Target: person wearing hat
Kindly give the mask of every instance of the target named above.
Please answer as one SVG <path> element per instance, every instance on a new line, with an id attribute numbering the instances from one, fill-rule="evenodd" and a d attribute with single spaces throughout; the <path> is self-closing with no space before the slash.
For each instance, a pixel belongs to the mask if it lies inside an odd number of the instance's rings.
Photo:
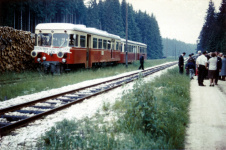
<path id="1" fill-rule="evenodd" d="M 179 69 L 179 73 L 183 74 L 184 71 L 183 67 L 184 69 L 184 58 L 182 57 L 184 57 L 186 53 L 184 51 L 179 57 L 179 62 L 178 63 Z"/>

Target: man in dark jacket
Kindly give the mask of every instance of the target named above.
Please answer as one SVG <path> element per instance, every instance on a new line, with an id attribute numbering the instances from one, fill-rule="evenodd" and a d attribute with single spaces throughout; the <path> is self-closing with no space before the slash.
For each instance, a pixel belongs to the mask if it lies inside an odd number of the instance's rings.
<path id="1" fill-rule="evenodd" d="M 183 67 L 184 69 L 184 60 L 183 55 L 184 57 L 186 53 L 184 51 L 179 57 L 179 64 L 178 62 L 179 69 L 179 73 L 183 74 L 184 70 Z"/>
<path id="2" fill-rule="evenodd" d="M 222 66 L 222 60 L 220 56 L 219 57 L 219 52 L 215 52 L 217 56 L 217 67 L 215 81 L 215 85 L 218 85 L 219 74 Z"/>
<path id="3" fill-rule="evenodd" d="M 141 69 L 141 67 L 143 71 L 144 69 L 144 55 L 143 53 L 140 57 L 140 65 L 139 69 Z"/>

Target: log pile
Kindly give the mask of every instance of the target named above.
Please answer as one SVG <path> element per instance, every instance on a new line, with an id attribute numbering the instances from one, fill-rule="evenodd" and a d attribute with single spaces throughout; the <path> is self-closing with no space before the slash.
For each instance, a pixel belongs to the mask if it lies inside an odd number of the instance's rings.
<path id="1" fill-rule="evenodd" d="M 0 27 L 0 74 L 1 72 L 10 71 L 14 71 L 19 72 L 24 70 L 31 69 L 34 67 L 33 59 L 30 54 L 31 52 L 34 48 L 34 38 L 35 37 L 31 38 L 31 32 L 17 30 L 11 27 Z"/>

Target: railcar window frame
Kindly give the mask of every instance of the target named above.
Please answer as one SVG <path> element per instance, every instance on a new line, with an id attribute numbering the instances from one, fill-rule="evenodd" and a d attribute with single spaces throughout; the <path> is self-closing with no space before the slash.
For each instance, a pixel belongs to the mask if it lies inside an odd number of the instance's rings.
<path id="1" fill-rule="evenodd" d="M 75 47 L 78 47 L 79 45 L 79 35 L 78 34 L 74 34 L 76 35 L 75 43 Z"/>
<path id="2" fill-rule="evenodd" d="M 98 48 L 101 49 L 103 48 L 103 39 L 98 39 Z"/>
<path id="3" fill-rule="evenodd" d="M 69 34 L 65 33 L 54 33 L 53 36 L 53 42 L 52 46 L 55 47 L 68 47 L 69 43 L 68 37 L 69 39 Z"/>
<path id="4" fill-rule="evenodd" d="M 74 47 L 75 45 L 76 39 L 76 35 L 74 34 L 69 34 L 69 47 Z"/>
<path id="5" fill-rule="evenodd" d="M 107 49 L 107 40 L 104 39 L 103 42 L 103 49 Z"/>
<path id="6" fill-rule="evenodd" d="M 80 35 L 80 47 L 82 48 L 86 48 L 86 35 Z M 84 45 L 83 46 L 83 44 L 84 44 Z"/>
<path id="7" fill-rule="evenodd" d="M 37 36 L 37 45 L 40 46 L 49 46 L 49 47 L 53 45 L 52 43 L 53 35 L 50 33 L 39 33 Z"/>
<path id="8" fill-rule="evenodd" d="M 110 50 L 111 50 L 111 40 L 107 40 L 107 49 Z"/>
<path id="9" fill-rule="evenodd" d="M 93 37 L 93 49 L 97 49 L 98 47 L 98 39 L 95 37 Z M 95 40 L 94 41 L 94 39 L 95 39 Z"/>

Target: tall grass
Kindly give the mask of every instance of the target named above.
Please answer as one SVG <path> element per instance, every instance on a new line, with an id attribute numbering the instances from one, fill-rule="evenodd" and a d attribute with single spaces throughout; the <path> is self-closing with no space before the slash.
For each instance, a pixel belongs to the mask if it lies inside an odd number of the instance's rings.
<path id="1" fill-rule="evenodd" d="M 34 93 L 50 89 L 52 89 L 77 83 L 88 80 L 106 77 L 119 74 L 130 71 L 137 70 L 139 66 L 139 61 L 137 61 L 132 64 L 130 64 L 127 69 L 124 65 L 120 65 L 109 67 L 100 68 L 86 69 L 80 69 L 76 71 L 73 71 L 69 73 L 65 73 L 59 76 L 55 76 L 43 74 L 38 72 L 28 72 L 28 71 L 20 73 L 11 72 L 1 73 L 0 76 L 0 101 L 7 99 L 15 98 L 15 97 Z M 170 61 L 174 61 L 171 59 L 158 59 L 156 60 L 149 60 L 145 61 L 145 67 L 149 67 L 153 66 Z M 4 84 L 2 83 L 6 81 L 5 80 L 9 81 L 16 80 L 15 83 L 11 84 Z M 19 82 L 18 80 L 19 77 Z"/>
<path id="2" fill-rule="evenodd" d="M 141 79 L 138 80 L 133 89 L 129 91 L 125 91 L 125 95 L 112 106 L 108 104 L 104 104 L 102 109 L 106 113 L 101 113 L 97 112 L 93 118 L 87 118 L 77 121 L 71 121 L 65 120 L 59 123 L 42 137 L 39 142 L 38 147 L 44 149 L 184 149 L 185 131 L 188 121 L 188 107 L 190 100 L 189 93 L 190 81 L 187 76 L 178 74 L 178 69 L 172 69 L 165 74 L 158 78 L 153 82 L 146 83 Z"/>

